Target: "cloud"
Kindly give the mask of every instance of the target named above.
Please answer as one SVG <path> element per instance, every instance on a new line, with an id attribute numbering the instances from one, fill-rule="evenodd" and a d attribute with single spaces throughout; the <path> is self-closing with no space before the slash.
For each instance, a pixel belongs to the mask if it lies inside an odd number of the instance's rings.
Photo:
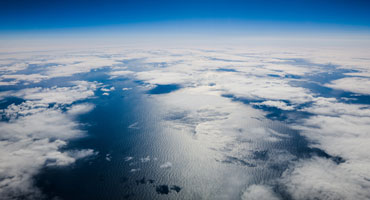
<path id="1" fill-rule="evenodd" d="M 106 154 L 105 158 L 109 163 L 111 161 L 112 157 L 110 154 Z"/>
<path id="2" fill-rule="evenodd" d="M 140 158 L 140 161 L 143 163 L 151 161 L 150 160 L 150 156 L 146 156 L 148 157 Z"/>
<path id="3" fill-rule="evenodd" d="M 272 150 L 269 148 L 285 139 L 289 139 L 289 136 L 281 130 L 275 130 L 266 126 L 258 118 L 258 116 L 263 117 L 264 113 L 251 107 L 242 104 L 223 97 L 217 92 L 210 90 L 208 86 L 193 88 L 187 88 L 163 95 L 156 96 L 155 99 L 162 103 L 163 107 L 159 108 L 165 113 L 165 119 L 172 131 L 190 135 L 200 146 L 212 149 L 212 154 L 208 155 L 214 159 L 223 163 L 235 164 L 239 165 L 252 167 L 258 165 L 266 165 L 286 162 L 292 157 L 276 149 Z M 253 159 L 255 151 L 271 150 L 271 155 L 267 161 L 260 162 L 259 160 Z M 256 148 L 257 145 L 262 148 Z M 273 158 L 281 158 L 279 160 Z M 285 157 L 280 155 L 286 155 Z"/>
<path id="4" fill-rule="evenodd" d="M 163 110 L 166 114 L 166 119 L 172 129 L 191 134 L 201 145 L 216 151 L 212 155 L 218 160 L 236 164 L 246 163 L 246 166 L 271 166 L 275 164 L 289 164 L 289 169 L 279 183 L 282 187 L 286 186 L 288 194 L 297 199 L 312 199 L 316 197 L 320 199 L 348 199 L 352 196 L 358 199 L 363 199 L 367 196 L 366 189 L 360 190 L 361 187 L 368 188 L 366 180 L 370 180 L 368 152 L 370 147 L 369 132 L 369 105 L 351 104 L 340 102 L 334 97 L 330 98 L 320 97 L 303 83 L 312 83 L 325 74 L 339 74 L 342 69 L 361 70 L 366 72 L 366 63 L 357 61 L 353 63 L 353 58 L 343 52 L 324 50 L 317 52 L 303 51 L 296 54 L 290 50 L 286 53 L 269 53 L 256 50 L 253 55 L 249 54 L 245 57 L 240 52 L 232 50 L 226 50 L 222 52 L 216 50 L 211 53 L 190 50 L 192 54 L 191 59 L 184 53 L 179 56 L 178 62 L 173 58 L 167 58 L 165 54 L 162 59 L 150 57 L 141 61 L 147 67 L 142 71 L 135 73 L 134 77 L 148 85 L 165 84 L 181 84 L 184 89 L 166 94 L 159 95 L 152 97 L 163 105 Z M 295 156 L 291 154 L 286 150 L 269 149 L 267 160 L 261 162 L 253 159 L 253 151 L 264 150 L 257 147 L 278 144 L 282 141 L 291 140 L 290 135 L 286 134 L 290 128 L 297 130 L 308 140 L 310 147 L 317 147 L 332 156 L 342 157 L 346 162 L 338 164 L 327 158 L 302 159 L 297 161 Z M 290 125 L 276 125 L 276 127 L 286 127 L 282 129 L 264 125 L 275 122 L 266 122 L 264 111 L 257 111 L 247 106 L 222 98 L 223 93 L 239 98 L 250 100 L 258 100 L 259 103 L 251 103 L 251 105 L 261 105 L 278 108 L 284 111 L 302 111 L 312 114 L 303 118 L 294 119 Z M 333 88 L 363 94 L 369 94 L 367 84 L 369 79 L 356 77 L 345 77 L 323 85 Z M 242 198 L 251 199 L 277 199 L 281 198 L 273 191 L 272 186 L 256 184 L 247 189 Z M 161 67 L 151 67 L 147 65 L 152 59 L 172 64 Z M 346 190 L 340 191 L 341 187 L 353 188 L 353 192 L 346 194 Z M 232 69 L 228 72 L 216 70 L 220 68 Z M 267 123 L 262 123 L 257 119 L 262 119 Z M 339 67 L 333 61 L 343 65 Z M 325 171 L 331 172 L 326 177 Z M 265 145 L 253 145 L 254 143 L 263 144 Z"/>
<path id="5" fill-rule="evenodd" d="M 341 90 L 347 91 L 355 93 L 370 95 L 370 80 L 369 78 L 351 77 L 345 77 L 347 78 L 338 79 L 331 82 L 327 84 L 325 84 L 325 86 L 336 89 Z"/>
<path id="6" fill-rule="evenodd" d="M 84 104 L 80 104 L 74 105 L 68 109 L 67 113 L 70 115 L 74 116 L 86 113 L 92 110 L 95 106 L 91 104 L 85 103 Z"/>
<path id="7" fill-rule="evenodd" d="M 101 88 L 101 91 L 106 92 L 114 91 L 116 89 L 113 87 L 109 87 L 111 88 Z"/>
<path id="8" fill-rule="evenodd" d="M 0 68 L 0 73 L 6 73 L 15 72 L 26 69 L 28 66 L 28 64 L 23 62 L 19 62 L 17 63 L 0 63 L 2 64 Z"/>
<path id="9" fill-rule="evenodd" d="M 301 160 L 290 167 L 290 169 L 284 173 L 281 184 L 286 185 L 289 193 L 296 199 L 370 199 L 370 178 L 370 160 L 368 154 L 370 150 L 370 140 L 369 136 L 370 124 L 369 125 L 370 117 L 369 106 L 357 104 L 347 104 L 339 102 L 333 98 L 326 98 L 320 97 L 315 99 L 311 107 L 304 108 L 305 111 L 316 114 L 306 119 L 302 120 L 294 126 L 311 142 L 310 146 L 322 149 L 330 155 L 343 158 L 345 162 L 341 163 L 336 163 L 330 159 L 314 157 L 308 160 Z"/>
<path id="10" fill-rule="evenodd" d="M 336 98 L 330 98 L 318 97 L 314 99 L 313 104 L 309 107 L 307 107 L 300 110 L 305 111 L 318 115 L 327 116 L 332 116 L 334 117 L 343 115 L 347 115 L 361 117 L 370 117 L 370 105 L 358 104 L 351 104 L 339 102 Z"/>
<path id="11" fill-rule="evenodd" d="M 2 79 L 8 79 L 15 80 L 11 82 L 12 84 L 13 85 L 14 85 L 20 82 L 20 81 L 24 81 L 29 82 L 36 83 L 49 78 L 47 77 L 49 76 L 45 76 L 40 74 L 14 74 L 8 75 L 6 74 L 1 76 Z"/>
<path id="12" fill-rule="evenodd" d="M 45 72 L 44 72 L 49 78 L 58 77 L 62 77 L 71 76 L 75 74 L 82 73 L 86 73 L 91 71 L 94 70 L 106 67 L 112 66 L 120 63 L 112 59 L 108 58 L 104 58 L 97 56 L 88 56 L 85 55 L 81 56 L 74 56 L 69 58 L 65 58 L 53 60 L 54 59 L 47 60 L 48 63 L 53 63 L 51 62 L 60 63 L 59 65 L 55 65 L 47 68 Z"/>
<path id="13" fill-rule="evenodd" d="M 0 93 L 0 98 L 4 98 L 7 96 L 13 96 L 29 100 L 36 101 L 39 103 L 49 104 L 51 103 L 66 104 L 70 104 L 75 101 L 85 99 L 93 96 L 96 89 L 98 85 L 96 82 L 76 81 L 71 83 L 75 86 L 69 87 L 59 87 L 55 86 L 50 88 L 42 88 L 40 87 L 23 89 L 18 91 L 10 92 Z"/>
<path id="14" fill-rule="evenodd" d="M 164 164 L 160 165 L 160 169 L 161 168 L 167 169 L 172 167 L 172 163 L 170 162 L 165 162 Z"/>
<path id="15" fill-rule="evenodd" d="M 79 124 L 72 121 L 58 109 L 47 109 L 49 108 L 37 109 L 34 111 L 29 111 L 30 115 L 23 116 L 19 116 L 9 122 L 0 122 L 1 139 L 0 146 L 0 175 L 2 178 L 0 182 L 0 195 L 4 197 L 9 197 L 20 195 L 27 195 L 36 191 L 37 189 L 33 188 L 32 178 L 44 165 L 49 166 L 61 166 L 71 164 L 77 159 L 88 156 L 93 155 L 93 150 L 88 150 L 76 151 L 71 153 L 67 152 L 61 152 L 60 148 L 66 145 L 66 141 L 70 139 L 83 136 L 83 132 L 79 130 Z"/>
<path id="16" fill-rule="evenodd" d="M 71 53 L 71 51 L 65 51 L 55 52 L 46 52 L 31 52 L 28 54 L 17 54 L 5 56 L 10 61 L 6 61 L 2 67 L 0 64 L 0 85 L 15 85 L 21 82 L 24 82 L 24 84 L 35 83 L 57 77 L 67 77 L 79 74 L 110 67 L 121 64 L 122 63 L 113 58 L 109 57 L 99 56 L 78 52 Z"/>
<path id="17" fill-rule="evenodd" d="M 276 180 L 266 180 L 250 185 L 243 194 L 244 199 L 279 199 L 273 188 L 274 181 L 287 190 L 287 194 L 297 199 L 364 199 L 369 198 L 368 194 L 370 171 L 368 154 L 370 145 L 369 134 L 370 109 L 368 105 L 348 104 L 333 98 L 318 97 L 305 83 L 313 83 L 324 74 L 329 74 L 329 83 L 322 83 L 327 87 L 362 94 L 370 94 L 368 59 L 354 59 L 358 57 L 368 57 L 365 51 L 345 49 L 308 49 L 258 48 L 248 49 L 238 48 L 181 49 L 162 49 L 156 52 L 152 49 L 126 50 L 111 48 L 95 52 L 84 52 L 76 51 L 11 55 L 6 59 L 1 59 L 0 82 L 2 86 L 33 83 L 56 77 L 62 77 L 101 70 L 111 78 L 132 77 L 149 87 L 160 84 L 179 84 L 184 88 L 167 94 L 153 95 L 149 98 L 157 103 L 165 117 L 165 122 L 171 130 L 187 134 L 195 140 L 194 144 L 210 149 L 215 160 L 244 167 L 270 170 L 275 166 L 289 166 L 288 170 Z M 76 159 L 96 154 L 93 150 L 79 150 L 72 152 L 64 152 L 60 150 L 70 139 L 84 136 L 74 117 L 92 110 L 94 106 L 87 103 L 72 105 L 78 101 L 93 97 L 95 89 L 100 88 L 105 96 L 113 89 L 94 82 L 79 81 L 69 87 L 33 88 L 0 92 L 0 99 L 13 96 L 25 99 L 25 103 L 7 106 L 1 113 L 9 122 L 1 122 L 0 157 L 1 192 L 8 197 L 19 193 L 33 195 L 38 194 L 31 182 L 31 178 L 42 166 L 65 165 L 73 163 Z M 298 159 L 282 146 L 294 136 L 289 134 L 292 128 L 309 141 L 309 146 L 319 148 L 332 156 L 342 157 L 346 162 L 338 164 L 327 158 L 304 158 Z M 289 124 L 281 123 L 265 119 L 266 112 L 254 109 L 248 105 L 223 97 L 226 95 L 248 100 L 250 105 L 261 105 L 278 108 L 284 111 L 303 111 L 313 115 L 295 119 Z M 139 129 L 137 122 L 130 125 L 129 128 Z M 343 69 L 354 71 L 352 73 L 340 74 Z M 336 75 L 349 77 L 332 80 Z M 30 155 L 38 160 L 34 161 L 29 159 Z M 134 158 L 127 156 L 126 162 Z M 164 162 L 163 167 L 170 165 Z M 136 172 L 140 168 L 130 170 Z"/>
<path id="18" fill-rule="evenodd" d="M 134 123 L 128 126 L 129 129 L 139 129 L 139 125 L 138 127 L 139 123 L 137 122 Z"/>
<path id="19" fill-rule="evenodd" d="M 263 105 L 271 107 L 275 107 L 280 109 L 283 110 L 294 110 L 294 107 L 292 106 L 287 105 L 285 102 L 279 101 L 264 101 L 260 103 L 250 103 L 253 105 Z"/>
<path id="20" fill-rule="evenodd" d="M 353 199 L 364 200 L 370 198 L 370 183 L 368 179 L 357 174 L 357 167 L 355 168 L 349 164 L 344 163 L 339 165 L 328 159 L 320 158 L 315 157 L 315 158 L 298 162 L 283 174 L 280 184 L 284 184 L 286 186 L 289 193 L 294 199 L 319 199 L 323 200 L 342 199 Z"/>
<path id="21" fill-rule="evenodd" d="M 129 156 L 127 158 L 126 156 L 124 160 L 126 161 L 124 162 L 127 162 L 133 159 L 133 157 Z"/>
<path id="22" fill-rule="evenodd" d="M 243 200 L 278 200 L 280 199 L 274 192 L 271 186 L 265 185 L 250 185 L 244 192 L 241 198 Z"/>
<path id="23" fill-rule="evenodd" d="M 77 86 L 66 87 L 60 88 L 56 87 L 50 88 L 31 88 L 7 94 L 24 98 L 26 101 L 18 105 L 12 104 L 1 111 L 2 117 L 8 120 L 0 122 L 0 196 L 6 199 L 20 198 L 25 195 L 28 199 L 39 198 L 43 195 L 34 187 L 33 176 L 37 174 L 41 168 L 49 166 L 65 166 L 73 163 L 78 159 L 96 155 L 95 151 L 91 149 L 87 149 L 67 151 L 60 150 L 66 145 L 69 140 L 84 136 L 84 132 L 80 130 L 80 124 L 74 121 L 74 116 L 88 112 L 93 109 L 94 106 L 90 104 L 77 104 L 69 106 L 73 102 L 87 98 L 93 95 L 94 87 L 85 82 L 78 82 Z M 67 111 L 62 111 L 62 106 L 67 106 Z M 48 103 L 56 103 L 51 108 Z"/>
<path id="24" fill-rule="evenodd" d="M 307 111 L 315 114 L 317 114 L 309 118 L 302 120 L 301 123 L 295 126 L 306 137 L 313 142 L 312 146 L 320 148 L 324 150 L 331 155 L 340 156 L 351 163 L 362 162 L 366 161 L 370 163 L 370 159 L 368 158 L 367 153 L 370 149 L 370 138 L 368 137 L 370 128 L 370 115 L 368 106 L 353 104 L 344 104 L 333 100 L 320 98 L 314 103 L 312 107 L 304 109 Z M 370 177 L 370 170 L 368 174 Z"/>
<path id="25" fill-rule="evenodd" d="M 137 172 L 141 170 L 140 168 L 134 168 L 129 171 L 132 173 Z"/>
<path id="26" fill-rule="evenodd" d="M 109 72 L 110 78 L 113 79 L 119 77 L 125 77 L 131 75 L 135 74 L 134 73 L 134 72 L 126 70 L 123 70 L 119 71 L 113 71 Z"/>

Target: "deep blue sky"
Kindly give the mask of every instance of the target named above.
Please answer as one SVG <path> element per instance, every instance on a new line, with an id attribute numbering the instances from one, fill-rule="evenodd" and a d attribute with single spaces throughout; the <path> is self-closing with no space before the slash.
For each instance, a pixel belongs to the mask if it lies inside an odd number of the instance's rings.
<path id="1" fill-rule="evenodd" d="M 171 0 L 167 1 L 163 0 L 103 0 L 99 1 L 95 0 L 0 0 L 0 32 L 5 32 L 40 31 L 47 30 L 110 26 L 120 26 L 140 24 L 176 23 L 180 24 L 184 22 L 203 22 L 212 21 L 217 23 L 217 21 L 228 22 L 247 22 L 277 24 L 281 23 L 290 24 L 302 24 L 322 26 L 327 25 L 333 25 L 341 27 L 359 27 L 365 29 L 370 29 L 370 0 L 359 1 L 325 0 L 248 0 L 243 1 L 223 0 L 200 0 L 196 1 L 190 0 Z"/>

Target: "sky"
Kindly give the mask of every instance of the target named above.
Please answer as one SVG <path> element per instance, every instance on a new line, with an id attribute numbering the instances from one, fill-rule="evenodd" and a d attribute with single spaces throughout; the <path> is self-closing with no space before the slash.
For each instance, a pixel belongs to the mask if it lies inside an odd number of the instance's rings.
<path id="1" fill-rule="evenodd" d="M 1 0 L 0 5 L 0 35 L 21 35 L 26 33 L 49 34 L 65 32 L 79 33 L 79 32 L 95 30 L 100 33 L 102 29 L 107 32 L 142 33 L 173 32 L 177 34 L 187 32 L 191 33 L 204 31 L 224 33 L 243 32 L 262 34 L 291 32 L 295 33 L 320 32 L 359 32 L 366 34 L 370 29 L 370 1 L 357 1 L 330 0 L 323 1 L 313 0 L 286 0 L 282 1 L 272 0 L 246 0 L 242 1 L 232 0 L 203 0 L 199 1 L 187 0 L 177 0 L 173 1 L 165 0 L 150 1 L 146 0 L 125 0 L 121 1 L 115 0 L 100 1 L 94 0 L 61 1 L 53 0 Z"/>

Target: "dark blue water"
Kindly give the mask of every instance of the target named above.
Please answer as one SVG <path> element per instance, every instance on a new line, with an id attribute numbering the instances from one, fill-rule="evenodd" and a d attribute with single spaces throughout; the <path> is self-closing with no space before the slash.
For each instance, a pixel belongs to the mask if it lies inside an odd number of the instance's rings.
<path id="1" fill-rule="evenodd" d="M 157 85 L 152 89 L 147 92 L 150 94 L 163 94 L 172 92 L 177 90 L 181 88 L 181 86 L 177 84 L 168 84 L 166 85 Z"/>

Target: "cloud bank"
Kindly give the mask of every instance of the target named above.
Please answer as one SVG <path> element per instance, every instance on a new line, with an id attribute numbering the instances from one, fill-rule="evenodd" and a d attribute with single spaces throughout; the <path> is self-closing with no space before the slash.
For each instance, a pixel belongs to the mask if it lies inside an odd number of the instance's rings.
<path id="1" fill-rule="evenodd" d="M 68 140 L 84 136 L 84 132 L 79 129 L 81 125 L 74 120 L 75 116 L 81 114 L 91 111 L 94 106 L 90 104 L 83 104 L 69 105 L 74 102 L 90 97 L 94 95 L 95 83 L 77 82 L 75 86 L 59 88 L 58 87 L 48 88 L 31 88 L 13 92 L 10 96 L 17 96 L 25 100 L 22 104 L 12 104 L 1 111 L 2 117 L 7 120 L 0 122 L 0 193 L 1 199 L 16 199 L 20 198 L 33 199 L 41 198 L 43 194 L 34 187 L 33 176 L 37 174 L 42 167 L 49 166 L 65 166 L 73 163 L 79 159 L 97 154 L 92 149 L 88 149 L 68 151 L 62 151 L 61 148 L 67 144 Z M 67 105 L 67 112 L 61 109 Z M 50 103 L 55 103 L 51 108 Z"/>

